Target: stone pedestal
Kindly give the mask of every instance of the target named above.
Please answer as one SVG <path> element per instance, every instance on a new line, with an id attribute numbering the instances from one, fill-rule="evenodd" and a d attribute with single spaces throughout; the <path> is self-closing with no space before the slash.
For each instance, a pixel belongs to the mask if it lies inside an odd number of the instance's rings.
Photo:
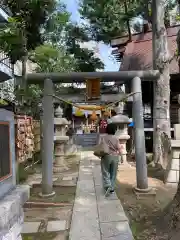
<path id="1" fill-rule="evenodd" d="M 1 134 L 0 135 L 1 157 L 0 186 L 0 240 L 21 240 L 21 232 L 23 224 L 24 219 L 23 208 L 24 203 L 28 200 L 29 196 L 29 186 L 21 185 L 23 186 L 16 186 L 16 163 L 17 161 L 15 155 L 15 138 L 14 134 L 15 132 L 15 128 L 14 113 L 4 109 L 0 109 L 0 125 L 1 129 L 0 130 Z"/>
<path id="2" fill-rule="evenodd" d="M 167 185 L 177 186 L 177 185 L 179 181 L 180 162 L 180 140 L 178 140 L 174 139 L 176 140 L 171 140 L 171 149 L 172 147 L 171 154 L 171 159 L 170 159 L 166 170 L 166 174 L 165 181 Z"/>
<path id="3" fill-rule="evenodd" d="M 0 201 L 0 239 L 4 239 L 11 240 L 15 239 L 18 240 L 22 240 L 21 233 L 23 225 L 24 220 L 23 205 L 28 199 L 29 197 L 29 186 L 18 186 L 3 198 Z"/>
<path id="4" fill-rule="evenodd" d="M 62 118 L 63 112 L 61 108 L 59 107 L 58 107 L 55 112 L 54 125 L 55 129 L 54 144 L 54 163 L 53 172 L 56 173 L 66 171 L 69 169 L 66 163 L 65 158 L 65 146 L 69 139 L 69 138 L 66 134 L 68 128 L 69 122 L 64 118 Z"/>
<path id="5" fill-rule="evenodd" d="M 174 138 L 176 139 L 171 140 L 171 157 L 169 160 L 169 162 L 166 170 L 165 183 L 169 185 L 173 185 L 177 186 L 177 185 L 179 181 L 180 162 L 180 124 L 175 124 L 174 127 Z"/>
<path id="6" fill-rule="evenodd" d="M 69 169 L 65 161 L 65 142 L 68 141 L 68 137 L 66 136 L 56 136 L 54 140 L 55 142 L 55 151 L 54 155 L 55 159 L 53 170 L 55 173 L 60 172 L 67 171 Z"/>
<path id="7" fill-rule="evenodd" d="M 127 140 L 131 137 L 128 135 L 127 128 L 127 124 L 126 124 L 119 126 L 117 131 L 116 134 L 119 140 L 122 147 L 121 163 L 119 164 L 127 164 L 127 153 L 126 146 Z"/>

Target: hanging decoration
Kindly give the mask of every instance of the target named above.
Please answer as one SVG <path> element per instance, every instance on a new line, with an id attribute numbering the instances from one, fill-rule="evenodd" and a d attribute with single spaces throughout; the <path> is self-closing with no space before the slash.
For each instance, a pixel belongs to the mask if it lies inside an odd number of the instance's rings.
<path id="1" fill-rule="evenodd" d="M 110 112 L 106 109 L 104 113 L 102 114 L 105 116 L 109 117 L 110 116 Z"/>
<path id="2" fill-rule="evenodd" d="M 94 110 L 91 115 L 90 119 L 93 121 L 97 120 L 98 117 L 97 116 L 96 112 Z"/>
<path id="3" fill-rule="evenodd" d="M 80 117 L 84 116 L 84 112 L 82 111 L 78 108 L 75 110 L 75 116 Z"/>
<path id="4" fill-rule="evenodd" d="M 76 108 L 83 110 L 96 111 L 100 110 L 101 111 L 105 111 L 105 109 L 112 107 L 117 103 L 121 102 L 129 97 L 134 95 L 135 93 L 133 92 L 129 94 L 128 94 L 120 100 L 117 101 L 103 106 L 102 104 L 102 106 L 96 105 L 97 106 L 80 105 L 70 102 L 72 101 L 67 101 L 61 98 L 54 95 L 52 96 L 54 97 L 61 101 L 71 105 L 75 107 Z"/>
<path id="5" fill-rule="evenodd" d="M 86 111 L 84 111 L 84 114 L 87 119 L 88 117 L 88 112 Z"/>

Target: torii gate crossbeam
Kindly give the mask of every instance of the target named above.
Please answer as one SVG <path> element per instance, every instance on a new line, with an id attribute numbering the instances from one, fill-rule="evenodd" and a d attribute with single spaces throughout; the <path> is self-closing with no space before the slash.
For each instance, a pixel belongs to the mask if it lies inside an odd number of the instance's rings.
<path id="1" fill-rule="evenodd" d="M 37 73 L 27 74 L 27 80 L 28 84 L 36 84 L 41 83 L 46 79 L 50 79 L 55 83 L 83 83 L 88 79 L 93 79 L 93 78 L 97 79 L 97 78 L 101 80 L 101 82 L 124 82 L 132 80 L 135 77 L 139 77 L 143 81 L 152 81 L 158 78 L 159 74 L 159 71 L 155 70 L 150 70 L 146 71 L 129 71 L 109 72 L 81 72 L 61 73 Z"/>

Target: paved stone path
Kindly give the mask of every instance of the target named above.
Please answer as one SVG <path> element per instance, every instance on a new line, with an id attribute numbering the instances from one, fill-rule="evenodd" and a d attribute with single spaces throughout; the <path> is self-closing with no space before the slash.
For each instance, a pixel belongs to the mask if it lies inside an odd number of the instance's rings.
<path id="1" fill-rule="evenodd" d="M 128 220 L 125 214 L 122 206 L 119 200 L 116 195 L 106 198 L 104 196 L 102 185 L 102 178 L 100 168 L 100 161 L 93 156 L 91 153 L 86 152 L 87 157 L 83 158 L 80 163 L 80 167 L 76 193 L 76 197 L 74 205 L 70 233 L 69 240 L 134 240 L 128 223 Z"/>

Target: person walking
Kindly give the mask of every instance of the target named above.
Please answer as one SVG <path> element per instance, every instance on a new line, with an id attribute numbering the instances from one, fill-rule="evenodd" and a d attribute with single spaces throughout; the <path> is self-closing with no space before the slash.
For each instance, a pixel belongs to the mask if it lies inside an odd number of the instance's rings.
<path id="1" fill-rule="evenodd" d="M 101 157 L 101 167 L 103 182 L 104 187 L 105 191 L 105 196 L 107 196 L 112 193 L 114 193 L 116 177 L 117 175 L 118 165 L 120 158 L 121 150 L 121 146 L 119 142 L 119 139 L 115 135 L 117 128 L 114 124 L 111 123 L 107 125 L 106 131 L 106 135 L 103 136 L 101 140 L 102 141 L 108 146 L 108 153 Z"/>

